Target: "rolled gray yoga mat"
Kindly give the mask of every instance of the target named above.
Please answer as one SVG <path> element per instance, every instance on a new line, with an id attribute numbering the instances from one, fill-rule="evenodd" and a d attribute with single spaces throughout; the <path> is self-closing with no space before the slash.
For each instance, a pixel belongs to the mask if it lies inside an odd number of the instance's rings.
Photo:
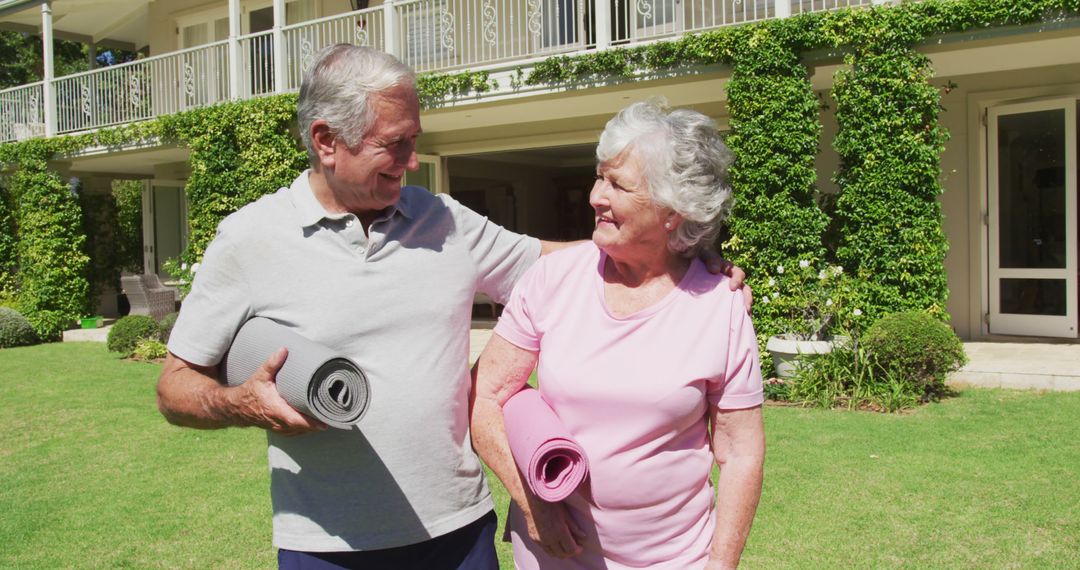
<path id="1" fill-rule="evenodd" d="M 255 317 L 246 322 L 237 333 L 222 366 L 228 386 L 239 386 L 255 373 L 271 354 L 283 346 L 288 349 L 288 357 L 276 377 L 277 388 L 282 397 L 294 408 L 333 427 L 350 430 L 364 416 L 370 401 L 370 385 L 363 371 L 350 360 L 322 345 L 314 342 L 267 318 Z"/>

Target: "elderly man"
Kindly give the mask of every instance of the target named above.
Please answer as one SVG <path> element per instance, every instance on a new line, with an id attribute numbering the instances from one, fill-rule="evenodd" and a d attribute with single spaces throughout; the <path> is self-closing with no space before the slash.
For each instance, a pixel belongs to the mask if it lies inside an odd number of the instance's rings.
<path id="1" fill-rule="evenodd" d="M 509 232 L 447 197 L 401 185 L 405 171 L 418 169 L 415 147 L 421 128 L 413 71 L 391 56 L 369 49 L 337 44 L 322 51 L 303 81 L 297 118 L 312 167 L 291 184 L 224 219 L 208 249 L 169 342 L 169 354 L 158 384 L 159 409 L 172 424 L 200 428 L 254 426 L 267 429 L 273 511 L 273 535 L 281 568 L 498 568 L 493 544 L 496 521 L 482 466 L 468 443 L 468 329 L 476 290 L 504 301 L 518 278 L 544 251 L 562 246 Z M 218 383 L 219 365 L 239 327 L 252 316 L 268 317 L 355 360 L 372 383 L 372 405 L 359 430 L 331 429 L 291 408 L 277 393 L 274 380 L 288 353 L 281 348 L 243 385 L 230 388 Z"/>

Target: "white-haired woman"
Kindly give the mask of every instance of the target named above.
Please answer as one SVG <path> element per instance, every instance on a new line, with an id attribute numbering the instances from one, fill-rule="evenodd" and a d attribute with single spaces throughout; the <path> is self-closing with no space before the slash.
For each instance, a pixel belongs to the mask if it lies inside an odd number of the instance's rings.
<path id="1" fill-rule="evenodd" d="M 714 242 L 732 199 L 726 171 L 733 158 L 710 119 L 692 110 L 669 110 L 654 101 L 628 106 L 608 123 L 597 147 L 597 178 L 589 198 L 596 215 L 592 241 L 544 257 L 521 279 L 474 371 L 472 438 L 477 451 L 505 484 L 513 501 L 508 523 L 517 568 L 727 568 L 737 565 L 759 501 L 765 445 L 761 409 L 763 397 L 755 335 L 740 292 L 721 284 L 727 277 L 710 274 L 695 256 Z M 588 481 L 562 503 L 545 503 L 532 495 L 511 459 L 500 407 L 521 388 L 538 362 L 539 390 L 586 453 L 591 471 Z M 709 479 L 714 460 L 721 470 L 716 497 Z"/>

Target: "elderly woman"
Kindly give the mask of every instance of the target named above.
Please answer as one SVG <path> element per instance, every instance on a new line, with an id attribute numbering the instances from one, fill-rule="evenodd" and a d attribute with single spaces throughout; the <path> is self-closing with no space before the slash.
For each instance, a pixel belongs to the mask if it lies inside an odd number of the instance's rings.
<path id="1" fill-rule="evenodd" d="M 714 243 L 732 198 L 726 172 L 732 158 L 711 120 L 692 110 L 669 110 L 654 102 L 629 105 L 608 123 L 597 148 L 597 177 L 589 198 L 596 215 L 592 241 L 543 257 L 520 281 L 474 371 L 472 430 L 474 447 L 507 487 L 513 501 L 508 524 L 517 568 L 734 568 L 738 563 L 760 496 L 764 455 L 763 394 L 755 334 L 744 306 L 743 293 L 721 285 L 726 276 L 710 274 L 695 255 Z M 500 407 L 524 385 L 537 362 L 540 392 L 588 455 L 590 478 L 562 503 L 546 503 L 529 492 L 510 455 Z M 714 459 L 720 470 L 716 500 L 709 478 Z"/>

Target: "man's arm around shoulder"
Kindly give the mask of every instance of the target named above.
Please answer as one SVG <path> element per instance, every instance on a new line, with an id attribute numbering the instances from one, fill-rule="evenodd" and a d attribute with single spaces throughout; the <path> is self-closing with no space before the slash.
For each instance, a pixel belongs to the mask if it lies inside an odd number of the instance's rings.
<path id="1" fill-rule="evenodd" d="M 235 387 L 227 387 L 218 381 L 219 366 L 198 366 L 169 352 L 157 385 L 158 407 L 164 417 L 174 425 L 204 429 L 216 429 L 228 427 L 260 427 L 285 435 L 297 435 L 326 429 L 326 425 L 295 410 L 278 393 L 275 382 L 276 375 L 287 358 L 287 352 L 283 347 L 268 358 L 256 373 L 244 383 Z"/>

